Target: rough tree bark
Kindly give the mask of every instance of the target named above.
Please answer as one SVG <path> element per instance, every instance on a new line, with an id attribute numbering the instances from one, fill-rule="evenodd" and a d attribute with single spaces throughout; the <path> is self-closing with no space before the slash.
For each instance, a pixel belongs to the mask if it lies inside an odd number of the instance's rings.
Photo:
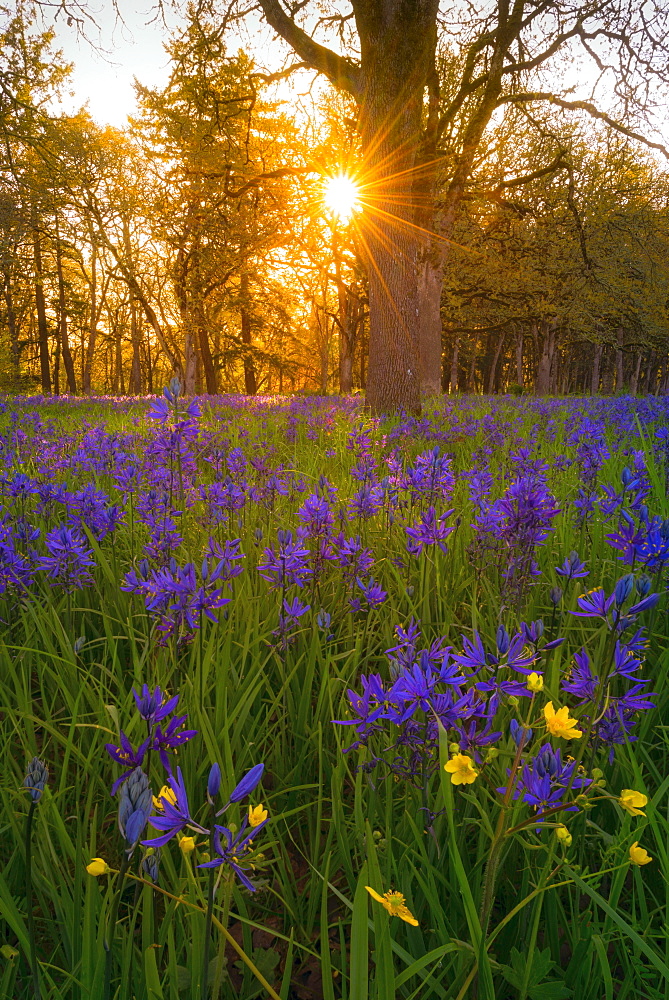
<path id="1" fill-rule="evenodd" d="M 535 382 L 535 393 L 539 396 L 544 396 L 550 394 L 551 384 L 551 372 L 554 360 L 556 341 L 556 324 L 552 322 L 542 321 L 541 325 L 542 339 L 542 346 L 538 364 Z"/>

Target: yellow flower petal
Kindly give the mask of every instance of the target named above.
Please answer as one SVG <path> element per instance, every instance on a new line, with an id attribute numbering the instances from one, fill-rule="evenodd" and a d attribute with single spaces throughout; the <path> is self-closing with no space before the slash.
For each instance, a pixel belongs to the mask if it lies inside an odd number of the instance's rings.
<path id="1" fill-rule="evenodd" d="M 631 816 L 645 816 L 646 814 L 642 811 L 642 807 L 646 806 L 648 801 L 648 797 L 642 793 L 631 789 L 623 789 L 618 801 L 622 808 L 626 810 Z"/>
<path id="2" fill-rule="evenodd" d="M 451 774 L 451 781 L 453 785 L 470 784 L 474 782 L 478 776 L 478 772 L 475 768 L 472 760 L 468 755 L 457 753 L 444 766 L 444 770 Z"/>
<path id="3" fill-rule="evenodd" d="M 86 867 L 86 871 L 92 876 L 96 877 L 107 874 L 111 871 L 105 860 L 101 858 L 94 858 Z"/>
<path id="4" fill-rule="evenodd" d="M 582 731 L 576 729 L 577 721 L 576 719 L 569 718 L 569 710 L 566 706 L 560 709 L 556 713 L 551 700 L 544 707 L 544 716 L 548 731 L 554 736 L 566 739 L 580 738 L 582 735 Z"/>
<path id="5" fill-rule="evenodd" d="M 366 886 L 365 888 L 374 899 L 382 904 L 391 916 L 396 916 L 413 926 L 418 926 L 418 922 L 406 906 L 405 903 L 405 898 L 402 893 L 395 891 L 388 891 L 382 896 L 370 887 Z"/>
<path id="6" fill-rule="evenodd" d="M 632 844 L 629 851 L 630 862 L 638 866 L 642 866 L 649 863 L 653 860 L 644 848 L 639 847 L 639 842 L 637 841 Z"/>
<path id="7" fill-rule="evenodd" d="M 260 803 L 257 806 L 253 807 L 249 804 L 248 819 L 249 825 L 253 828 L 255 828 L 267 819 L 268 811 Z"/>
<path id="8" fill-rule="evenodd" d="M 190 854 L 195 848 L 195 838 L 190 836 L 183 836 L 179 841 L 179 845 L 180 849 L 184 855 Z"/>
<path id="9" fill-rule="evenodd" d="M 528 676 L 527 681 L 527 686 L 530 692 L 537 693 L 543 690 L 544 684 L 543 676 L 535 672 L 531 672 Z"/>
<path id="10" fill-rule="evenodd" d="M 365 886 L 366 890 L 372 897 L 374 899 L 379 902 L 384 903 L 384 897 L 379 894 L 372 888 L 368 886 Z"/>

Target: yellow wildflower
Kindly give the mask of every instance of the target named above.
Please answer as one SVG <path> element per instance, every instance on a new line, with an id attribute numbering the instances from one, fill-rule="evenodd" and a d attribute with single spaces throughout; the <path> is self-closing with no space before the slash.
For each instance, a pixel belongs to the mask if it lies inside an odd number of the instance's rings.
<path id="1" fill-rule="evenodd" d="M 580 738 L 583 732 L 576 728 L 578 720 L 569 718 L 569 710 L 566 706 L 560 709 L 556 712 L 553 706 L 553 702 L 549 701 L 544 708 L 544 714 L 548 730 L 551 735 L 566 739 Z"/>
<path id="2" fill-rule="evenodd" d="M 630 862 L 638 866 L 642 866 L 649 863 L 653 860 L 644 848 L 639 847 L 639 842 L 637 841 L 632 844 L 629 851 Z"/>
<path id="3" fill-rule="evenodd" d="M 475 769 L 473 760 L 467 755 L 459 753 L 454 755 L 448 763 L 444 765 L 444 770 L 451 774 L 451 781 L 453 785 L 470 784 L 474 782 L 478 776 L 478 771 Z"/>
<path id="4" fill-rule="evenodd" d="M 163 786 L 157 796 L 152 796 L 153 806 L 156 811 L 161 811 L 164 809 L 162 800 L 164 799 L 172 805 L 176 805 L 176 794 L 173 789 L 168 786 Z"/>
<path id="5" fill-rule="evenodd" d="M 527 678 L 527 686 L 530 692 L 537 693 L 543 690 L 544 684 L 543 676 L 535 672 L 531 672 Z"/>
<path id="6" fill-rule="evenodd" d="M 628 812 L 632 816 L 647 816 L 642 810 L 642 807 L 646 806 L 649 798 L 644 794 L 631 789 L 623 789 L 618 800 L 620 806 Z"/>
<path id="7" fill-rule="evenodd" d="M 572 836 L 568 829 L 564 824 L 559 824 L 556 828 L 555 832 L 558 839 L 565 847 L 570 847 L 572 843 Z"/>
<path id="8" fill-rule="evenodd" d="M 112 870 L 107 864 L 105 860 L 101 858 L 94 858 L 86 867 L 86 871 L 92 876 L 96 877 L 110 873 Z"/>
<path id="9" fill-rule="evenodd" d="M 404 921 L 414 926 L 418 926 L 418 922 L 413 916 L 405 904 L 405 897 L 400 893 L 396 891 L 391 891 L 385 892 L 382 896 L 369 886 L 364 887 L 372 898 L 381 903 L 391 916 L 397 916 Z"/>
<path id="10" fill-rule="evenodd" d="M 248 817 L 249 825 L 253 828 L 258 826 L 267 819 L 268 811 L 260 803 L 257 806 L 253 807 L 249 804 Z"/>
<path id="11" fill-rule="evenodd" d="M 180 849 L 184 855 L 190 854 L 195 848 L 195 838 L 191 836 L 183 836 L 179 841 L 179 845 Z"/>

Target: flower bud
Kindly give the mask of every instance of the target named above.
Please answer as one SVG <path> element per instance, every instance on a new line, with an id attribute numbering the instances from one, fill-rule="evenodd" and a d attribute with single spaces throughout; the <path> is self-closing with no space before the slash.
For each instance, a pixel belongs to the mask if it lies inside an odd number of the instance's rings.
<path id="1" fill-rule="evenodd" d="M 562 599 L 563 594 L 562 587 L 556 586 L 550 589 L 550 600 L 554 607 L 558 606 Z"/>
<path id="2" fill-rule="evenodd" d="M 264 764 L 260 763 L 251 768 L 238 784 L 230 795 L 230 802 L 232 803 L 240 801 L 254 791 L 261 779 L 264 769 Z"/>
<path id="3" fill-rule="evenodd" d="M 86 871 L 92 876 L 97 877 L 108 874 L 112 871 L 104 859 L 98 858 L 94 858 L 86 867 Z"/>
<path id="4" fill-rule="evenodd" d="M 179 847 L 181 851 L 185 856 L 193 852 L 195 848 L 195 838 L 191 836 L 182 836 L 179 841 Z"/>
<path id="5" fill-rule="evenodd" d="M 634 586 L 635 580 L 633 574 L 627 574 L 617 582 L 614 593 L 617 607 L 621 607 L 630 595 Z"/>
<path id="6" fill-rule="evenodd" d="M 563 824 L 556 827 L 556 835 L 559 841 L 566 847 L 571 846 L 573 838 L 567 827 Z"/>
<path id="7" fill-rule="evenodd" d="M 220 788 L 221 780 L 221 771 L 220 766 L 216 761 L 210 769 L 207 786 L 207 794 L 210 802 L 217 796 Z"/>
<path id="8" fill-rule="evenodd" d="M 37 803 L 40 800 L 49 776 L 49 772 L 47 767 L 43 761 L 34 756 L 28 766 L 24 782 L 24 787 L 28 789 L 33 803 Z"/>
<path id="9" fill-rule="evenodd" d="M 543 676 L 535 672 L 531 672 L 527 678 L 527 684 L 528 690 L 534 694 L 542 691 L 544 686 Z"/>

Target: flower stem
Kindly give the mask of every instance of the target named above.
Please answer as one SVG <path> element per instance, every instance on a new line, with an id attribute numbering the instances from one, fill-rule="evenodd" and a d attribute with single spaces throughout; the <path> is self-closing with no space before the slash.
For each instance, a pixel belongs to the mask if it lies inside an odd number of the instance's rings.
<path id="1" fill-rule="evenodd" d="M 37 802 L 31 801 L 26 821 L 25 836 L 25 884 L 31 972 L 33 983 L 33 989 L 35 1000 L 40 1000 L 41 996 L 39 971 L 39 967 L 37 959 L 33 909 L 32 874 L 32 825 Z"/>
<path id="2" fill-rule="evenodd" d="M 213 908 L 214 900 L 214 891 L 215 869 L 210 868 L 208 874 L 207 899 L 207 907 L 205 919 L 205 925 L 201 995 L 202 1000 L 208 1000 L 210 947 L 212 927 Z M 215 828 L 212 822 L 209 840 L 209 851 L 210 859 L 213 858 L 214 850 L 214 834 Z"/>
<path id="3" fill-rule="evenodd" d="M 111 979 L 113 959 L 113 945 L 120 901 L 124 886 L 125 878 L 129 866 L 130 858 L 128 853 L 124 852 L 118 874 L 118 887 L 113 902 L 106 929 L 104 947 L 106 954 L 103 993 L 103 1000 L 110 1000 L 111 994 Z"/>

